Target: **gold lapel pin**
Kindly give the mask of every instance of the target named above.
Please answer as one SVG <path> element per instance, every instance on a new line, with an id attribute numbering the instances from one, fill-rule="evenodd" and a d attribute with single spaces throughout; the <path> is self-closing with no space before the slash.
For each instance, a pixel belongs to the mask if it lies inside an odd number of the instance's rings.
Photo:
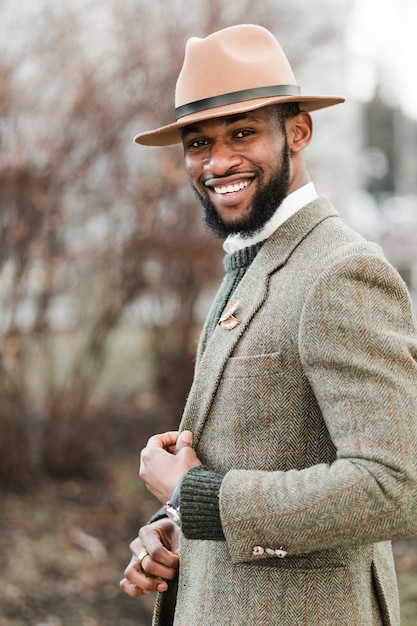
<path id="1" fill-rule="evenodd" d="M 232 300 L 227 308 L 220 318 L 219 325 L 223 328 L 227 330 L 231 330 L 241 323 L 239 319 L 235 317 L 234 313 L 240 308 L 241 300 Z"/>

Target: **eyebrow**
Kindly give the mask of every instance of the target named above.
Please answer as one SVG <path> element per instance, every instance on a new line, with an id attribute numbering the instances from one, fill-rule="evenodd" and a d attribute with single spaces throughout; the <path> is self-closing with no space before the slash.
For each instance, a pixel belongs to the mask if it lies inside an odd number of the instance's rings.
<path id="1" fill-rule="evenodd" d="M 222 117 L 226 126 L 230 126 L 241 121 L 258 122 L 259 118 L 251 112 L 253 114 L 243 113 L 239 113 L 227 116 Z M 196 133 L 203 133 L 204 131 L 203 126 L 196 124 L 192 124 L 184 127 L 181 132 L 183 137 L 189 134 Z"/>

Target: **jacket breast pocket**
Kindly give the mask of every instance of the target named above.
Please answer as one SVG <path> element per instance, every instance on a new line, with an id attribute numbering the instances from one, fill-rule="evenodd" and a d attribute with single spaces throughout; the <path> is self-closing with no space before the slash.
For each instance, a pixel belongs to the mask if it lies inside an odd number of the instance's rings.
<path id="1" fill-rule="evenodd" d="M 276 353 L 231 357 L 227 362 L 213 403 L 208 417 L 200 444 L 204 461 L 221 471 L 239 468 L 245 469 L 280 470 L 285 471 L 293 468 L 304 467 L 307 462 L 306 456 L 310 451 L 310 429 L 306 429 L 306 420 L 320 421 L 318 408 L 299 360 L 286 358 L 284 354 Z"/>

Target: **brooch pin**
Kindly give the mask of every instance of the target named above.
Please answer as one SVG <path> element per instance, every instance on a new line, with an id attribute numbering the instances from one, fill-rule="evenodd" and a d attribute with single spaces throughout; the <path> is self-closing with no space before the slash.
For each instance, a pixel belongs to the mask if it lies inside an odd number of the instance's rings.
<path id="1" fill-rule="evenodd" d="M 223 328 L 227 330 L 231 330 L 237 326 L 241 321 L 233 315 L 240 308 L 241 300 L 232 300 L 226 310 L 220 318 L 219 325 Z"/>

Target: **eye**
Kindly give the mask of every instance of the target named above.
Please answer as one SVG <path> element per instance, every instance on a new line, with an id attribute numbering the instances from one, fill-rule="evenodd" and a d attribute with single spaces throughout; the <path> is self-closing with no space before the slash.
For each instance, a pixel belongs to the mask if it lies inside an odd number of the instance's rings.
<path id="1" fill-rule="evenodd" d="M 255 131 L 248 129 L 242 129 L 237 132 L 236 135 L 237 138 L 244 138 L 254 134 Z"/>
<path id="2" fill-rule="evenodd" d="M 189 149 L 192 148 L 200 148 L 205 146 L 209 143 L 208 142 L 207 140 L 202 138 L 197 138 L 199 139 L 195 139 L 188 142 L 187 146 Z"/>

